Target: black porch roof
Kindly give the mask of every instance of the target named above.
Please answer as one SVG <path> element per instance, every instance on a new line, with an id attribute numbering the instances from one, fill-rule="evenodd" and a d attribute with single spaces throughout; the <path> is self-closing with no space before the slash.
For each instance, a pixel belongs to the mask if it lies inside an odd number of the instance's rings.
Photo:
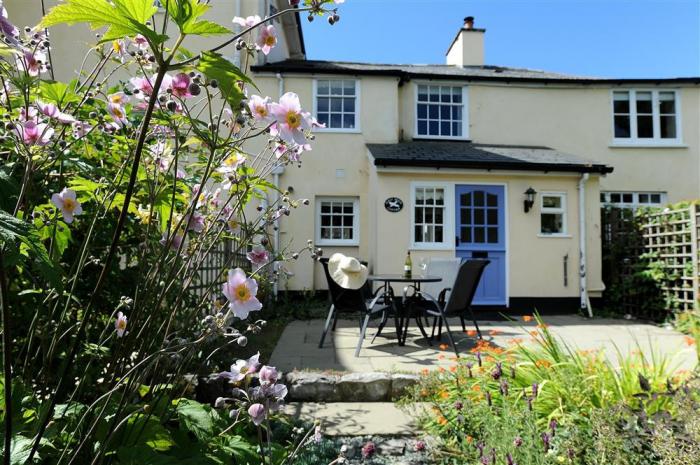
<path id="1" fill-rule="evenodd" d="M 392 144 L 366 144 L 377 167 L 398 167 L 449 168 L 557 172 L 597 173 L 604 174 L 612 172 L 613 168 L 603 164 L 599 164 L 548 147 L 536 146 L 478 144 L 469 142 L 451 141 L 415 141 Z"/>

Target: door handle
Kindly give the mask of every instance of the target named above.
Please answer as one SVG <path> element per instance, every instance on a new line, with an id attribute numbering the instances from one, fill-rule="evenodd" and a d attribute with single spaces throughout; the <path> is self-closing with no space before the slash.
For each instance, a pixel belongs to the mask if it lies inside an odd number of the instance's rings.
<path id="1" fill-rule="evenodd" d="M 458 246 L 460 245 L 460 241 L 459 236 L 455 236 L 455 245 Z"/>

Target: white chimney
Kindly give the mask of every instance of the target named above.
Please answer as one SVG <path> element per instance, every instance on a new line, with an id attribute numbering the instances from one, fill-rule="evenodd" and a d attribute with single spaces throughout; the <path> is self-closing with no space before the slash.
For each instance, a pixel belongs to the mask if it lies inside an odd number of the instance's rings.
<path id="1" fill-rule="evenodd" d="M 465 66 L 484 66 L 484 37 L 485 29 L 478 29 L 474 28 L 474 17 L 470 16 L 464 19 L 464 25 L 457 34 L 448 51 L 446 57 L 446 64 L 460 67 Z"/>

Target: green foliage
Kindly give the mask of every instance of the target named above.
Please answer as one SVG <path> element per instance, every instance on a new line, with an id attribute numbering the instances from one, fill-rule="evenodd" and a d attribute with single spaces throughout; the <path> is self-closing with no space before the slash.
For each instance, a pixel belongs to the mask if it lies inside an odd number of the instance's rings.
<path id="1" fill-rule="evenodd" d="M 206 20 L 199 19 L 211 7 L 206 4 L 201 3 L 197 0 L 167 0 L 163 2 L 163 6 L 170 15 L 175 23 L 179 26 L 182 33 L 203 36 L 207 36 L 223 34 L 231 32 L 230 30 L 216 23 Z"/>
<path id="2" fill-rule="evenodd" d="M 197 69 L 210 79 L 215 79 L 219 81 L 219 85 L 225 98 L 232 108 L 237 108 L 244 96 L 243 92 L 239 83 L 246 83 L 254 85 L 252 81 L 241 70 L 228 60 L 221 55 L 215 52 L 203 52 L 200 60 Z"/>
<path id="3" fill-rule="evenodd" d="M 106 0 L 66 0 L 50 10 L 40 23 L 39 27 L 45 28 L 61 24 L 87 23 L 94 29 L 109 27 L 102 40 L 109 41 L 139 34 L 149 39 L 152 43 L 157 44 L 163 43 L 168 37 L 160 35 L 144 24 L 157 12 L 157 8 L 152 0 L 114 0 L 110 2 Z"/>

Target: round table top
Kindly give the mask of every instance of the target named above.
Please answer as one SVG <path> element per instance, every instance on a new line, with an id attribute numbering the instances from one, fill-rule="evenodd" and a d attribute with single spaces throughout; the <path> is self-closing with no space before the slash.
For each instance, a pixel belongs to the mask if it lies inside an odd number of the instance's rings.
<path id="1" fill-rule="evenodd" d="M 417 282 L 421 283 L 438 282 L 442 281 L 442 278 L 438 276 L 423 275 L 417 274 L 412 274 L 411 276 L 407 276 L 403 274 L 397 274 L 373 274 L 368 276 L 369 281 L 398 282 Z"/>

